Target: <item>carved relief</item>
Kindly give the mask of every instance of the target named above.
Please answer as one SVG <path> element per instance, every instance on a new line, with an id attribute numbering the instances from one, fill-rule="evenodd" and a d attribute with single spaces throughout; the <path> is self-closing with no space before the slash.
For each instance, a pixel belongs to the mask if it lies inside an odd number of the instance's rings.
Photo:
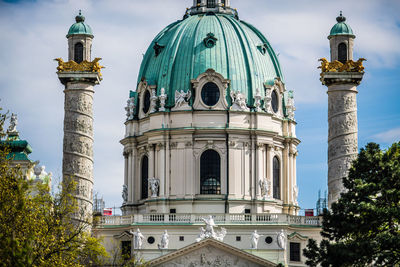
<path id="1" fill-rule="evenodd" d="M 232 105 L 230 109 L 234 111 L 249 111 L 249 108 L 247 108 L 246 101 L 246 97 L 239 91 L 234 91 L 232 90 L 230 94 L 232 101 Z"/>
<path id="2" fill-rule="evenodd" d="M 92 105 L 93 100 L 92 97 L 86 94 L 74 94 L 70 92 L 65 95 L 65 110 L 68 111 L 76 111 L 91 115 L 92 113 L 93 106 Z"/>
<path id="3" fill-rule="evenodd" d="M 86 117 L 80 116 L 78 118 L 74 118 L 74 116 L 66 116 L 64 122 L 64 131 L 82 132 L 90 136 L 93 136 L 93 129 L 92 120 Z"/>
<path id="4" fill-rule="evenodd" d="M 350 113 L 342 114 L 329 119 L 329 139 L 342 134 L 350 132 L 357 132 L 357 116 L 356 112 L 352 112 Z"/>
<path id="5" fill-rule="evenodd" d="M 358 149 L 357 138 L 356 134 L 352 134 L 352 135 L 345 136 L 339 139 L 332 140 L 329 144 L 328 151 L 328 159 L 333 159 L 335 158 L 343 155 L 356 154 L 358 153 Z"/>
<path id="6" fill-rule="evenodd" d="M 63 161 L 63 174 L 66 175 L 78 175 L 86 177 L 90 179 L 92 179 L 93 164 L 92 162 L 88 160 L 83 158 L 79 158 L 75 156 L 71 156 L 67 154 L 64 154 Z"/>
<path id="7" fill-rule="evenodd" d="M 73 152 L 88 156 L 88 157 L 92 158 L 93 156 L 93 147 L 92 140 L 91 140 L 87 138 L 78 138 L 74 136 L 65 133 L 64 138 L 63 147 L 63 151 L 68 152 Z"/>
<path id="8" fill-rule="evenodd" d="M 329 98 L 329 113 L 331 116 L 337 113 L 348 111 L 353 111 L 357 108 L 356 101 L 356 97 L 355 93 L 348 93 L 350 94 L 342 95 L 331 95 Z"/>

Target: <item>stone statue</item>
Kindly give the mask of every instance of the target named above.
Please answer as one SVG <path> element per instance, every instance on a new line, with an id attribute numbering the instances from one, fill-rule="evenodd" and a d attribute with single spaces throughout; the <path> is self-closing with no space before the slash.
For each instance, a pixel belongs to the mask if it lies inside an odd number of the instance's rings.
<path id="1" fill-rule="evenodd" d="M 270 181 L 266 178 L 262 179 L 259 180 L 259 184 L 261 191 L 261 195 L 265 198 L 269 198 L 270 196 Z"/>
<path id="2" fill-rule="evenodd" d="M 202 218 L 206 225 L 206 227 L 205 229 L 202 227 L 199 228 L 200 232 L 197 239 L 196 238 L 196 242 L 200 242 L 202 240 L 206 238 L 212 238 L 219 241 L 223 242 L 224 238 L 225 237 L 227 233 L 226 229 L 221 227 L 221 231 L 216 232 L 214 231 L 214 227 L 218 227 L 215 223 L 213 218 L 211 215 L 207 217 L 209 218 Z"/>
<path id="3" fill-rule="evenodd" d="M 188 103 L 188 102 L 191 97 L 191 92 L 189 89 L 186 93 L 182 90 L 181 89 L 179 93 L 178 89 L 176 92 L 175 90 L 175 108 L 178 108 L 183 106 L 183 105 Z"/>
<path id="4" fill-rule="evenodd" d="M 158 244 L 158 248 L 161 249 L 168 249 L 169 241 L 169 236 L 167 232 L 167 230 L 165 230 L 163 235 L 162 235 L 160 244 Z"/>
<path id="5" fill-rule="evenodd" d="M 257 88 L 256 91 L 256 95 L 254 97 L 255 102 L 254 103 L 255 107 L 255 111 L 257 112 L 261 112 L 262 111 L 260 107 L 261 105 L 261 99 L 262 99 L 259 88 Z"/>
<path id="6" fill-rule="evenodd" d="M 298 203 L 297 199 L 298 197 L 298 187 L 296 184 L 293 188 L 293 199 L 295 204 L 297 205 Z"/>
<path id="7" fill-rule="evenodd" d="M 134 118 L 135 106 L 135 99 L 136 98 L 132 97 L 127 100 L 127 106 L 125 108 L 126 112 L 127 120 L 132 120 Z"/>
<path id="8" fill-rule="evenodd" d="M 283 229 L 278 233 L 277 238 L 277 242 L 278 246 L 282 249 L 285 249 L 286 247 L 286 237 Z"/>
<path id="9" fill-rule="evenodd" d="M 158 195 L 159 188 L 159 184 L 160 182 L 158 178 L 154 178 L 154 177 L 149 179 L 150 188 L 152 195 L 151 193 L 151 197 L 156 198 Z"/>
<path id="10" fill-rule="evenodd" d="M 232 103 L 231 110 L 238 111 L 248 111 L 249 109 L 247 107 L 246 103 L 246 99 L 244 95 L 239 91 L 234 91 L 232 90 L 230 94 L 231 95 Z"/>
<path id="11" fill-rule="evenodd" d="M 205 235 L 205 229 L 202 227 L 199 228 L 200 232 L 197 239 L 196 238 L 196 242 L 200 242 L 202 240 L 206 238 Z"/>
<path id="12" fill-rule="evenodd" d="M 217 226 L 214 221 L 213 217 L 210 214 L 208 218 L 209 219 L 203 218 L 202 219 L 205 223 L 206 224 L 205 233 L 206 238 L 213 237 L 215 237 L 215 234 L 214 227 L 218 227 Z"/>
<path id="13" fill-rule="evenodd" d="M 17 131 L 16 127 L 18 123 L 17 116 L 16 114 L 12 113 L 10 120 L 10 124 L 7 132 L 9 133 L 13 133 L 17 132 Z"/>
<path id="14" fill-rule="evenodd" d="M 165 102 L 167 98 L 167 95 L 165 93 L 165 89 L 163 88 L 161 88 L 161 93 L 159 97 L 160 105 L 159 111 L 164 112 L 165 110 Z"/>
<path id="15" fill-rule="evenodd" d="M 255 231 L 254 229 L 254 231 L 251 236 L 251 249 L 257 249 L 258 243 L 260 237 L 264 235 L 262 235 L 258 234 L 256 229 Z"/>
<path id="16" fill-rule="evenodd" d="M 139 228 L 137 228 L 137 229 L 134 233 L 131 229 L 130 232 L 133 236 L 133 249 L 141 249 L 143 244 L 143 240 L 145 239 L 144 235 L 141 233 Z"/>
<path id="17" fill-rule="evenodd" d="M 158 97 L 156 95 L 156 90 L 154 89 L 152 89 L 152 94 L 150 100 L 150 113 L 153 113 L 157 111 L 156 109 Z"/>
<path id="18" fill-rule="evenodd" d="M 271 96 L 272 92 L 272 88 L 266 88 L 264 100 L 264 110 L 268 113 L 272 113 L 272 103 L 271 105 L 272 98 Z"/>
<path id="19" fill-rule="evenodd" d="M 126 184 L 124 184 L 123 187 L 122 193 L 123 203 L 126 203 L 128 200 L 128 188 Z"/>
<path id="20" fill-rule="evenodd" d="M 288 117 L 290 120 L 294 120 L 294 115 L 295 115 L 294 111 L 296 110 L 294 104 L 294 102 L 293 91 L 289 91 L 288 100 L 287 105 L 286 103 L 286 108 Z"/>

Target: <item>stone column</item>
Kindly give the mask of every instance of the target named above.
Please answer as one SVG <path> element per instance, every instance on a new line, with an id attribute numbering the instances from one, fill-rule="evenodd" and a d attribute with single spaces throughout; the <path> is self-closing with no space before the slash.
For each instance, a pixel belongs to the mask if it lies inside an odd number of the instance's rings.
<path id="1" fill-rule="evenodd" d="M 357 85 L 362 81 L 363 73 L 343 72 L 322 72 L 321 82 L 328 87 L 328 122 L 329 126 L 328 145 L 328 207 L 339 198 L 344 189 L 342 179 L 347 176 L 349 168 L 353 160 L 357 157 L 358 151 L 358 139 L 357 106 L 356 98 L 357 92 Z"/>
<path id="2" fill-rule="evenodd" d="M 58 72 L 58 76 L 61 82 L 65 85 L 64 122 L 63 155 L 63 160 L 62 169 L 64 182 L 70 179 L 76 181 L 77 187 L 73 195 L 77 200 L 79 209 L 74 219 L 87 221 L 91 221 L 93 206 L 93 109 L 92 105 L 94 92 L 94 86 L 100 82 L 100 77 L 98 73 L 82 72 Z"/>

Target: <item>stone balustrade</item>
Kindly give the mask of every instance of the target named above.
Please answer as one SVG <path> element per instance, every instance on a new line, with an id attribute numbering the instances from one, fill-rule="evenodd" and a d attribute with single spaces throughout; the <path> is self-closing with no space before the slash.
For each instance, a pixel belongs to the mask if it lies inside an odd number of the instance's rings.
<path id="1" fill-rule="evenodd" d="M 212 214 L 214 220 L 218 225 L 229 224 L 281 224 L 298 225 L 321 226 L 322 221 L 322 217 L 301 216 L 297 216 L 285 214 L 276 214 L 267 213 L 263 214 Z M 122 216 L 102 216 L 101 218 L 100 227 L 107 226 L 120 226 L 124 225 L 147 224 L 203 224 L 202 218 L 207 218 L 210 214 L 134 214 L 136 215 Z"/>

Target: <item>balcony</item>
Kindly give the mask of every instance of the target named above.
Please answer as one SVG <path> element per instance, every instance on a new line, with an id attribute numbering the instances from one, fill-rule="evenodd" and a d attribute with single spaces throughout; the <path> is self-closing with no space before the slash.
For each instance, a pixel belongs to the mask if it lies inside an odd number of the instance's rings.
<path id="1" fill-rule="evenodd" d="M 135 215 L 123 216 L 102 216 L 99 227 L 116 226 L 143 225 L 149 224 L 154 225 L 168 225 L 191 224 L 203 224 L 202 218 L 207 218 L 210 214 L 133 214 Z M 250 224 L 274 224 L 310 226 L 320 227 L 322 222 L 322 217 L 301 216 L 297 216 L 285 214 L 269 214 L 211 214 L 213 217 L 216 224 L 221 225 Z"/>

